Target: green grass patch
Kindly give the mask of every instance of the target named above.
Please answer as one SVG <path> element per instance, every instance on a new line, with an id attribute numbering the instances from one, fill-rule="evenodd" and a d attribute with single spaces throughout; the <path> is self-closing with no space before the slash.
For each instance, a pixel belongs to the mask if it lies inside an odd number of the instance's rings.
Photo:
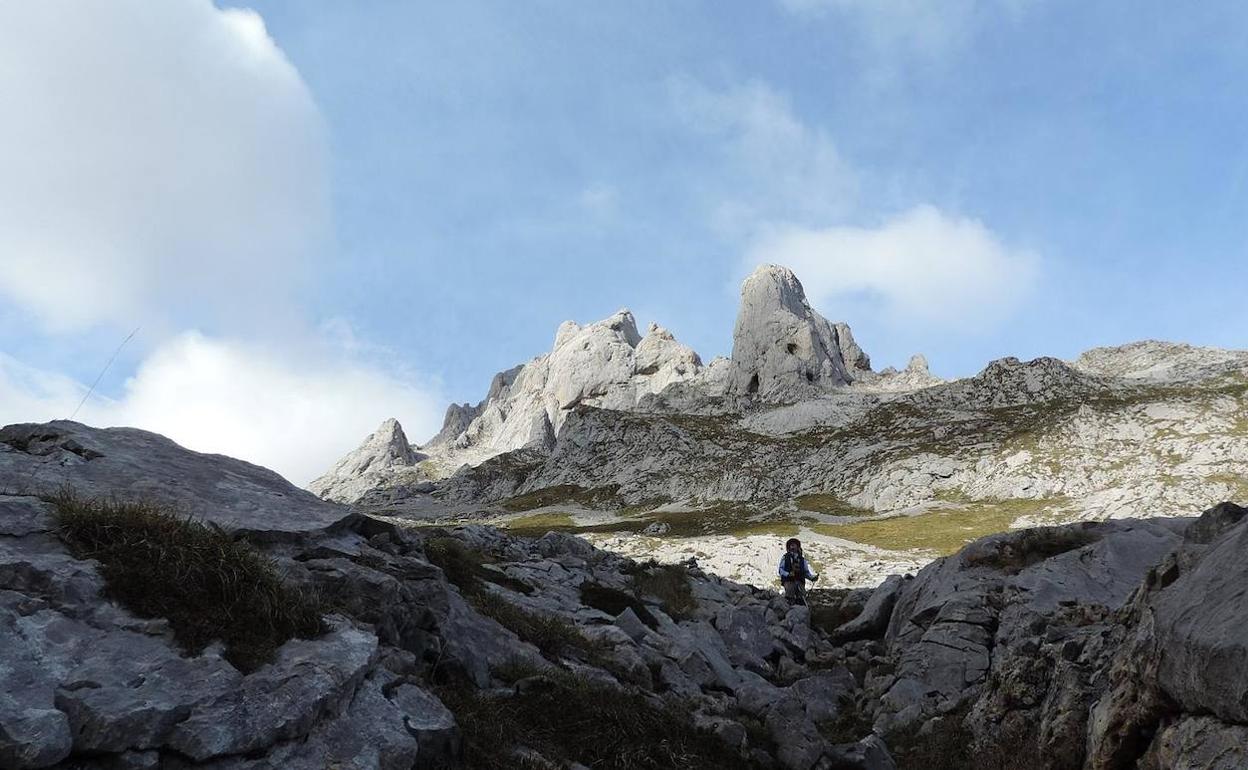
<path id="1" fill-rule="evenodd" d="M 830 515 L 852 517 L 875 516 L 875 511 L 850 505 L 835 495 L 822 493 L 799 495 L 794 499 L 800 510 Z"/>
<path id="2" fill-rule="evenodd" d="M 615 500 L 619 488 L 617 484 L 589 489 L 574 485 L 557 485 L 515 496 L 500 503 L 504 509 L 515 512 L 527 511 L 555 505 L 577 504 L 594 510 L 609 505 Z"/>
<path id="3" fill-rule="evenodd" d="M 751 766 L 714 736 L 694 728 L 687 713 L 670 706 L 660 706 L 641 695 L 606 687 L 565 672 L 525 672 L 517 669 L 511 675 L 527 680 L 508 698 L 462 688 L 443 688 L 436 693 L 455 715 L 463 736 L 464 766 L 480 770 L 511 770 L 525 765 L 516 759 L 515 749 L 522 746 L 534 750 L 558 767 L 576 762 L 600 770 L 654 770 L 676 768 L 687 770 L 718 770 L 722 768 Z"/>
<path id="4" fill-rule="evenodd" d="M 138 616 L 167 619 L 178 643 L 190 654 L 198 654 L 210 643 L 219 639 L 225 644 L 224 658 L 242 671 L 251 671 L 269 661 L 276 649 L 291 638 L 310 638 L 324 633 L 320 603 L 315 596 L 283 582 L 273 562 L 250 544 L 236 540 L 217 526 L 203 524 L 153 504 L 83 499 L 68 491 L 52 497 L 60 535 L 75 558 L 98 560 L 108 595 Z"/>
<path id="5" fill-rule="evenodd" d="M 917 550 L 930 551 L 943 555 L 954 553 L 970 542 L 984 536 L 1008 530 L 1013 522 L 1022 516 L 1041 513 L 1054 506 L 1059 501 L 1052 499 L 969 502 L 963 507 L 938 510 L 910 517 L 899 517 L 838 525 L 821 523 L 808 525 L 816 532 L 890 550 Z"/>
<path id="6" fill-rule="evenodd" d="M 546 513 L 529 514 L 501 522 L 500 525 L 512 534 L 527 537 L 539 537 L 551 531 L 567 532 L 577 528 L 570 514 L 563 512 L 550 512 Z"/>
<path id="7" fill-rule="evenodd" d="M 727 501 L 717 501 L 697 510 L 652 512 L 629 516 L 600 524 L 576 525 L 569 514 L 562 512 L 534 514 L 502 523 L 510 533 L 522 536 L 540 536 L 551 530 L 570 534 L 609 533 L 640 533 L 652 524 L 664 524 L 668 529 L 660 536 L 672 538 L 723 535 L 741 536 L 754 535 L 769 535 L 779 537 L 797 536 L 800 526 L 786 515 L 766 513 L 744 504 Z"/>

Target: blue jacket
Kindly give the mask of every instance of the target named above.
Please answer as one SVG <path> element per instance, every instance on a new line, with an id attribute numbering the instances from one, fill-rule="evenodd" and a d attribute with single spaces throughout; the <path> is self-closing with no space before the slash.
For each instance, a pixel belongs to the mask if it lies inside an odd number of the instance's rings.
<path id="1" fill-rule="evenodd" d="M 795 575 L 800 575 L 806 579 L 814 580 L 817 576 L 811 570 L 809 563 L 805 560 L 804 556 L 794 554 L 790 554 L 786 552 L 779 563 L 778 574 L 782 581 L 791 579 Z"/>

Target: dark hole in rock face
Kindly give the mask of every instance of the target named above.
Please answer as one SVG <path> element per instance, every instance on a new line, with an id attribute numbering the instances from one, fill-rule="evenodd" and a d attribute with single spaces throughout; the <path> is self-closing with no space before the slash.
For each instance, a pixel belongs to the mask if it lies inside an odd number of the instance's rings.
<path id="1" fill-rule="evenodd" d="M 747 392 L 753 394 L 759 392 L 759 378 L 757 374 L 754 374 L 750 380 L 747 386 Z"/>
<path id="2" fill-rule="evenodd" d="M 812 372 L 808 371 L 805 373 L 805 377 L 808 382 L 813 382 L 814 380 L 814 375 Z"/>
<path id="3" fill-rule="evenodd" d="M 786 345 L 786 349 L 789 354 L 795 354 L 797 351 L 797 345 L 794 343 L 789 343 Z"/>

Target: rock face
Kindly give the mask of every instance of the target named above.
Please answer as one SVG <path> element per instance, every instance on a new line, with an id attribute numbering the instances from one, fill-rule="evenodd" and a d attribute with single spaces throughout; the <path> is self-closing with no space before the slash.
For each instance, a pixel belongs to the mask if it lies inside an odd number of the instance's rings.
<path id="1" fill-rule="evenodd" d="M 477 415 L 452 439 L 446 429 L 430 447 L 449 446 L 444 465 L 469 464 L 515 449 L 550 449 L 569 412 L 581 405 L 618 409 L 633 409 L 640 397 L 674 383 L 696 376 L 702 364 L 697 354 L 679 342 L 665 329 L 653 326 L 643 339 L 636 329 L 633 313 L 623 309 L 606 319 L 583 327 L 569 321 L 559 328 L 553 350 L 516 369 L 495 376 L 488 398 L 476 408 Z"/>
<path id="2" fill-rule="evenodd" d="M 244 675 L 222 657 L 219 644 L 191 656 L 177 646 L 165 619 L 137 617 L 107 599 L 107 584 L 97 563 L 72 557 L 57 534 L 52 505 L 31 494 L 0 495 L 0 760 L 4 768 L 85 767 L 264 767 L 319 768 L 341 761 L 343 767 L 411 767 L 429 749 L 458 732 L 441 705 L 416 684 L 405 684 L 381 662 L 401 645 L 419 650 L 417 635 L 407 641 L 376 626 L 340 614 L 327 617 L 328 633 L 317 639 L 287 641 L 269 664 Z M 119 500 L 158 501 L 264 546 L 292 580 L 315 583 L 318 566 L 332 557 L 355 557 L 368 550 L 367 540 L 356 531 L 361 520 L 286 483 L 275 474 L 237 460 L 190 452 L 157 435 L 128 429 L 92 429 L 74 422 L 5 427 L 0 472 L 11 491 L 19 478 L 31 481 L 25 491 L 73 486 L 80 494 Z M 413 598 L 423 591 L 451 599 L 435 568 L 427 567 L 423 587 L 410 571 Z M 416 624 L 431 611 L 416 600 L 403 610 Z M 405 724 L 432 724 L 433 737 L 419 738 Z M 381 597 L 374 593 L 368 598 L 374 615 L 386 612 Z M 336 590 L 349 593 L 348 578 Z"/>
<path id="3" fill-rule="evenodd" d="M 730 388 L 736 394 L 754 396 L 765 402 L 793 402 L 814 396 L 831 386 L 846 386 L 854 379 L 850 372 L 870 371 L 869 359 L 855 343 L 846 325 L 830 323 L 810 307 L 801 283 L 789 269 L 773 265 L 763 265 L 747 278 L 742 287 L 740 305 L 733 336 L 732 362 L 734 367 Z"/>

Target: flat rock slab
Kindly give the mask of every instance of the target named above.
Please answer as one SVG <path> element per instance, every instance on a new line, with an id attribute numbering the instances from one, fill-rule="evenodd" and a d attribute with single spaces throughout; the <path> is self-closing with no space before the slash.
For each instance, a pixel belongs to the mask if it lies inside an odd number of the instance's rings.
<path id="1" fill-rule="evenodd" d="M 297 488 L 273 471 L 233 458 L 191 451 L 158 434 L 130 428 L 94 428 L 67 420 L 40 424 L 16 424 L 0 429 L 0 491 L 21 494 L 50 494 L 69 486 L 82 496 L 158 502 L 231 531 L 277 540 L 328 528 L 352 518 L 348 510 Z M 1 527 L 21 527 L 26 518 L 15 518 Z"/>

